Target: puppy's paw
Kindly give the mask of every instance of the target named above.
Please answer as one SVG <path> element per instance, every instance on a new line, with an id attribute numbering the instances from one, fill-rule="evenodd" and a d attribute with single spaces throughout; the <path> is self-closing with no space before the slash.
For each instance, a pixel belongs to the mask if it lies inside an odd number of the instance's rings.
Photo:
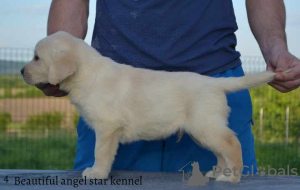
<path id="1" fill-rule="evenodd" d="M 226 176 L 222 174 L 223 175 L 218 176 L 216 179 L 216 181 L 229 182 L 230 182 L 231 176 Z"/>
<path id="2" fill-rule="evenodd" d="M 223 175 L 218 176 L 216 179 L 216 181 L 228 182 L 233 183 L 239 183 L 240 181 L 240 176 L 226 176 L 222 174 Z"/>
<path id="3" fill-rule="evenodd" d="M 221 174 L 214 174 L 212 169 L 211 171 L 207 172 L 205 176 L 206 177 L 212 178 L 216 178 Z"/>
<path id="4" fill-rule="evenodd" d="M 107 179 L 108 177 L 109 172 L 108 174 L 108 172 L 104 172 L 103 170 L 97 168 L 93 168 L 94 167 L 90 168 L 87 168 L 83 171 L 82 176 L 83 178 L 86 177 L 86 179 Z"/>

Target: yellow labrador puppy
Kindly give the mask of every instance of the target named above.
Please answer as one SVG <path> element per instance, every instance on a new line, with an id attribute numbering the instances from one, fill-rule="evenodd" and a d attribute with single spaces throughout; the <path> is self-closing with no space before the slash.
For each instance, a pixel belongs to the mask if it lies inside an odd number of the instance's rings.
<path id="1" fill-rule="evenodd" d="M 217 176 L 217 181 L 229 181 L 234 183 L 239 182 L 243 166 L 240 143 L 234 133 L 227 126 L 227 119 L 230 110 L 226 101 L 226 93 L 261 85 L 272 81 L 275 74 L 271 72 L 263 72 L 236 78 L 213 78 L 189 72 L 173 72 L 155 71 L 135 68 L 131 66 L 117 63 L 106 57 L 101 56 L 96 50 L 89 46 L 82 40 L 76 38 L 65 32 L 58 32 L 40 41 L 35 47 L 35 58 L 23 68 L 23 76 L 26 83 L 33 85 L 40 83 L 49 83 L 55 85 L 59 84 L 60 89 L 69 92 L 71 101 L 77 108 L 88 124 L 95 130 L 96 136 L 95 161 L 94 166 L 83 171 L 83 176 L 89 178 L 107 178 L 111 168 L 119 143 L 127 143 L 139 140 L 155 140 L 165 138 L 179 131 L 187 133 L 200 145 L 214 152 L 218 160 L 218 165 L 223 169 L 227 168 L 232 169 L 241 169 L 234 175 L 227 176 L 223 174 Z M 208 172 L 208 176 L 212 176 L 212 172 Z"/>

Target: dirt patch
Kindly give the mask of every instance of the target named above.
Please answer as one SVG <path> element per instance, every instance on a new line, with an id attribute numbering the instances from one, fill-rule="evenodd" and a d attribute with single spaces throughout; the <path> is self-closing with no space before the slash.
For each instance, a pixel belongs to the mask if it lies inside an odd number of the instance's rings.
<path id="1" fill-rule="evenodd" d="M 72 116 L 75 111 L 75 107 L 71 104 L 68 98 L 18 98 L 16 99 L 0 99 L 0 112 L 7 112 L 11 114 L 12 118 L 13 121 L 18 122 L 25 122 L 30 115 L 34 115 L 39 114 L 46 112 L 52 112 L 57 111 L 65 114 L 66 117 L 65 122 L 66 126 L 71 126 L 73 125 L 72 120 Z"/>
<path id="2" fill-rule="evenodd" d="M 24 88 L 12 88 L 11 90 L 11 94 L 14 95 L 15 95 L 19 93 L 26 92 L 26 89 Z"/>
<path id="3" fill-rule="evenodd" d="M 11 94 L 14 95 L 18 94 L 19 93 L 26 92 L 26 89 L 24 88 L 10 88 L 12 89 L 8 89 L 6 90 L 10 90 Z M 0 88 L 0 95 L 3 96 L 5 95 L 5 89 L 4 88 Z"/>

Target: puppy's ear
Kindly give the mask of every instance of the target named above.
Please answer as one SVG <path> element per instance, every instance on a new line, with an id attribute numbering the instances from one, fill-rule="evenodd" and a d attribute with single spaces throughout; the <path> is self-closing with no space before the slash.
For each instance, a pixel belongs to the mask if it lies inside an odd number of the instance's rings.
<path id="1" fill-rule="evenodd" d="M 58 51 L 53 54 L 53 56 L 52 63 L 49 68 L 48 77 L 48 82 L 53 85 L 56 85 L 75 73 L 77 69 L 77 66 L 75 62 L 74 57 L 63 51 Z"/>

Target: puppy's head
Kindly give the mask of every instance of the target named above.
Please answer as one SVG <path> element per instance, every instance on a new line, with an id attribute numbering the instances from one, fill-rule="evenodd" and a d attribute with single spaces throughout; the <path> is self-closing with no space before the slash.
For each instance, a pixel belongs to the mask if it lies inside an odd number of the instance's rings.
<path id="1" fill-rule="evenodd" d="M 22 68 L 21 73 L 24 79 L 27 84 L 35 85 L 39 83 L 49 83 L 53 85 L 56 85 L 75 73 L 77 68 L 76 61 L 76 51 L 77 39 L 69 34 L 65 32 L 58 32 L 39 41 L 37 45 L 36 45 L 33 59 L 26 65 Z"/>

